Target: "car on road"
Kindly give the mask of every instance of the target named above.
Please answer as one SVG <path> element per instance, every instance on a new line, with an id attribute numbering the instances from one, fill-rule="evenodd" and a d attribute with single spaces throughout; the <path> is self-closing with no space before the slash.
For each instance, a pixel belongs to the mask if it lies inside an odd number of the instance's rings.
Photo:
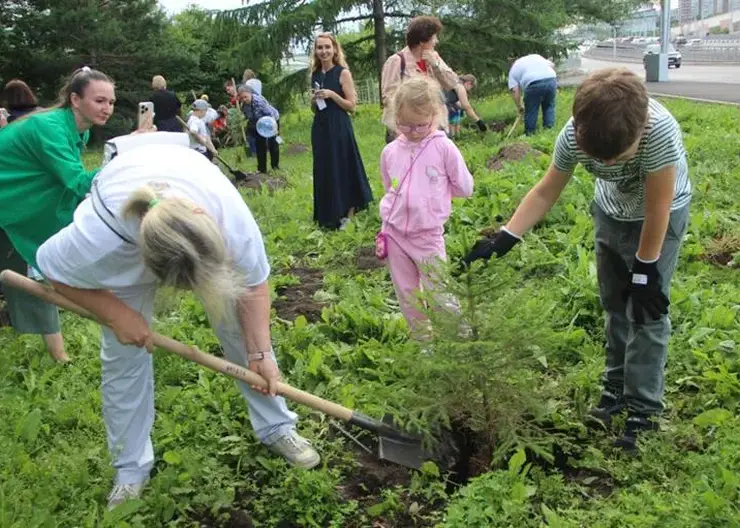
<path id="1" fill-rule="evenodd" d="M 673 45 L 669 43 L 668 56 L 668 65 L 669 69 L 672 66 L 676 68 L 681 68 L 682 57 L 681 53 L 677 51 Z M 654 44 L 646 47 L 645 51 L 643 54 L 643 64 L 646 65 L 647 63 L 647 57 L 650 55 L 659 54 L 661 47 L 659 44 Z"/>

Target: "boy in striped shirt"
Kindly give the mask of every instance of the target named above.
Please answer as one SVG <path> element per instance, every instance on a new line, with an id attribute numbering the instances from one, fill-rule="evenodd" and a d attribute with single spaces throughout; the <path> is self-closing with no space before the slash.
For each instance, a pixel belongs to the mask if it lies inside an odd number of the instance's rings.
<path id="1" fill-rule="evenodd" d="M 556 142 L 552 164 L 544 177 L 526 196 L 508 223 L 493 238 L 479 240 L 464 260 L 469 263 L 479 258 L 502 257 L 518 242 L 523 234 L 541 220 L 558 199 L 579 163 L 596 178 L 595 198 L 591 208 L 595 226 L 595 247 L 601 303 L 606 312 L 606 362 L 601 400 L 588 414 L 606 428 L 611 424 L 612 417 L 626 409 L 628 417 L 623 435 L 615 445 L 634 451 L 639 433 L 658 428 L 654 419 L 663 409 L 664 373 L 671 327 L 668 313 L 670 280 L 676 267 L 681 243 L 687 229 L 691 192 L 686 155 L 678 123 L 662 105 L 649 97 L 641 79 L 626 69 L 616 68 L 596 71 L 587 77 L 577 91 L 573 106 L 573 116 L 562 130 Z"/>

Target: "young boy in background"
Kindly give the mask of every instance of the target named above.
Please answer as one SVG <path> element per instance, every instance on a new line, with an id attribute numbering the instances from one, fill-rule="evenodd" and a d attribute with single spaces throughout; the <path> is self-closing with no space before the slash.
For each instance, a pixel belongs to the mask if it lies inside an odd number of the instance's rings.
<path id="1" fill-rule="evenodd" d="M 649 97 L 641 78 L 625 69 L 617 68 L 595 71 L 577 89 L 573 107 L 573 116 L 561 131 L 556 143 L 552 164 L 544 177 L 526 196 L 508 223 L 492 238 L 478 241 L 465 261 L 504 255 L 520 240 L 523 234 L 541 220 L 558 199 L 579 163 L 596 178 L 595 198 L 591 208 L 595 226 L 595 249 L 601 303 L 606 312 L 606 358 L 601 399 L 588 415 L 607 428 L 613 417 L 626 409 L 627 419 L 624 432 L 614 445 L 634 451 L 639 433 L 659 428 L 654 418 L 663 411 L 664 376 L 671 326 L 668 314 L 670 282 L 677 265 L 680 247 L 688 225 L 691 193 L 686 154 L 679 125 L 667 109 Z"/>
<path id="2" fill-rule="evenodd" d="M 455 137 L 460 131 L 460 126 L 462 118 L 464 112 L 473 120 L 481 132 L 485 132 L 487 127 L 481 118 L 477 115 L 469 101 L 467 94 L 477 86 L 477 80 L 475 76 L 471 74 L 466 74 L 459 77 L 459 82 L 453 90 L 445 91 L 445 101 L 448 112 L 448 120 L 450 137 Z"/>
<path id="3" fill-rule="evenodd" d="M 213 160 L 213 154 L 216 150 L 211 139 L 208 127 L 205 121 L 205 117 L 209 107 L 208 103 L 202 99 L 197 99 L 192 104 L 192 112 L 187 122 L 187 126 L 192 134 L 191 137 L 190 147 L 206 156 L 209 160 Z"/>

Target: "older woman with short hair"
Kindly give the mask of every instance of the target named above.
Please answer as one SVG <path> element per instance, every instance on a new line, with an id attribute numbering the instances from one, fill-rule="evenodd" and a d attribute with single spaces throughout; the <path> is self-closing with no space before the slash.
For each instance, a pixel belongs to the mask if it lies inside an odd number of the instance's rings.
<path id="1" fill-rule="evenodd" d="M 454 90 L 458 83 L 458 76 L 441 58 L 435 50 L 443 26 L 438 18 L 431 16 L 420 16 L 412 19 L 407 27 L 406 38 L 406 47 L 389 57 L 384 64 L 381 79 L 381 87 L 382 101 L 384 106 L 383 121 L 389 129 L 385 139 L 389 142 L 395 138 L 394 130 L 395 126 L 387 110 L 394 95 L 403 80 L 410 77 L 427 76 L 437 81 L 441 86 L 443 90 Z"/>

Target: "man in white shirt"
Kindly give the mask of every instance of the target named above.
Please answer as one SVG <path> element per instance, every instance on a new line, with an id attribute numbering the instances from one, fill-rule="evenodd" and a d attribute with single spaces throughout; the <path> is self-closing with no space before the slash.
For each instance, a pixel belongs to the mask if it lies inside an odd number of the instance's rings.
<path id="1" fill-rule="evenodd" d="M 200 99 L 193 102 L 192 107 L 192 113 L 188 120 L 187 124 L 191 134 L 190 148 L 195 150 L 206 156 L 209 160 L 213 160 L 213 154 L 216 150 L 211 140 L 210 132 L 206 123 L 205 118 L 209 106 L 205 100 Z"/>
<path id="2" fill-rule="evenodd" d="M 525 133 L 529 135 L 535 134 L 539 110 L 541 106 L 543 115 L 543 127 L 552 128 L 555 122 L 555 102 L 557 87 L 557 76 L 552 62 L 537 54 L 532 54 L 520 58 L 515 61 L 510 70 L 508 80 L 508 86 L 520 115 L 524 115 Z"/>

